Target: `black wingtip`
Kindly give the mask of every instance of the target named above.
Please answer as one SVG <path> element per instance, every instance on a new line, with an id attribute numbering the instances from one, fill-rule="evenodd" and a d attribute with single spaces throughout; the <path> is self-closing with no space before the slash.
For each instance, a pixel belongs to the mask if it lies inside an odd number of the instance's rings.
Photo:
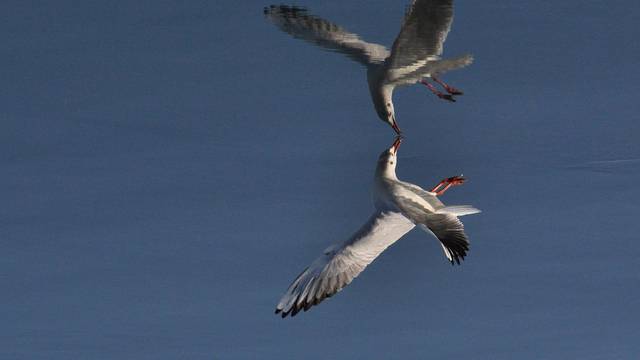
<path id="1" fill-rule="evenodd" d="M 303 6 L 289 5 L 271 5 L 267 7 L 265 5 L 264 10 L 265 12 L 276 11 L 276 10 L 282 13 L 296 15 L 294 14 L 302 13 L 307 11 L 307 8 Z"/>
<path id="2" fill-rule="evenodd" d="M 290 315 L 292 310 L 286 311 L 284 311 L 281 309 L 276 308 L 275 313 L 277 315 L 284 319 L 285 318 Z"/>

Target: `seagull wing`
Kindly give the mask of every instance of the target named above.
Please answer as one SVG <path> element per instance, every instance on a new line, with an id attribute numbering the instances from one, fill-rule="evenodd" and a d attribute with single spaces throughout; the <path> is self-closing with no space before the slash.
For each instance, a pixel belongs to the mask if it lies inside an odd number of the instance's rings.
<path id="1" fill-rule="evenodd" d="M 388 82 L 396 85 L 412 84 L 425 77 L 464 67 L 470 64 L 474 60 L 470 54 L 451 59 L 441 60 L 440 56 L 443 51 L 443 45 L 450 29 L 453 18 L 453 7 L 452 0 L 415 0 L 410 7 L 401 30 L 393 45 L 391 54 L 386 63 L 386 78 Z"/>
<path id="2" fill-rule="evenodd" d="M 398 240 L 415 226 L 411 221 L 398 212 L 386 211 L 378 211 L 372 215 L 366 223 L 347 241 L 330 247 L 294 280 L 276 307 L 275 314 L 281 314 L 283 318 L 289 315 L 294 316 L 301 310 L 307 311 L 311 306 L 316 305 L 339 291 L 346 286 L 356 277 L 377 257 L 388 247 Z"/>
<path id="3" fill-rule="evenodd" d="M 400 32 L 393 45 L 391 55 L 389 59 L 391 68 L 401 68 L 409 66 L 415 66 L 426 60 L 438 60 L 443 51 L 443 45 L 450 29 L 453 18 L 453 0 L 415 0 L 409 8 Z"/>
<path id="4" fill-rule="evenodd" d="M 423 211 L 428 210 L 437 211 L 437 210 L 445 207 L 443 203 L 438 199 L 434 192 L 430 192 L 425 190 L 419 186 L 414 184 L 402 181 L 398 181 L 398 185 L 409 192 L 404 195 L 408 198 L 412 197 L 412 193 L 428 203 L 427 204 L 432 208 L 431 209 L 427 209 L 424 207 L 417 206 L 422 213 Z"/>
<path id="5" fill-rule="evenodd" d="M 460 264 L 466 255 L 470 244 L 467 236 L 464 231 L 464 227 L 461 221 L 453 214 L 439 213 L 427 215 L 425 221 L 418 226 L 424 230 L 433 234 L 439 240 L 447 258 L 453 265 L 454 263 Z"/>
<path id="6" fill-rule="evenodd" d="M 389 56 L 389 52 L 384 46 L 366 42 L 360 39 L 358 35 L 348 32 L 341 27 L 328 21 L 310 14 L 303 8 L 282 5 L 278 6 L 273 5 L 264 9 L 265 16 L 283 31 L 295 37 L 309 42 L 331 51 L 342 53 L 346 55 L 350 58 L 366 66 L 375 63 L 381 63 Z"/>
<path id="7" fill-rule="evenodd" d="M 460 264 L 460 261 L 464 259 L 469 248 L 469 243 L 468 238 L 464 231 L 464 227 L 458 216 L 473 214 L 481 211 L 469 205 L 453 206 L 445 206 L 433 193 L 428 192 L 416 185 L 404 182 L 399 182 L 399 187 L 396 193 L 397 197 L 395 204 L 405 216 L 427 232 L 432 233 L 440 242 L 446 256 L 450 262 Z"/>

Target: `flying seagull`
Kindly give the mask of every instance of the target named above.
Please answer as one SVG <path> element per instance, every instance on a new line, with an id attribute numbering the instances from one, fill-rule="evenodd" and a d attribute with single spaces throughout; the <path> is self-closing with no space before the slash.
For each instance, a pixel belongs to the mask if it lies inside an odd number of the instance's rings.
<path id="1" fill-rule="evenodd" d="M 442 59 L 443 45 L 450 29 L 453 18 L 453 0 L 415 0 L 408 9 L 401 30 L 390 51 L 381 45 L 363 41 L 357 34 L 351 33 L 336 24 L 310 14 L 303 8 L 293 6 L 273 5 L 264 9 L 265 16 L 283 31 L 295 37 L 309 42 L 331 51 L 342 53 L 367 68 L 367 79 L 374 108 L 380 119 L 387 123 L 400 135 L 400 130 L 396 120 L 392 98 L 394 88 L 398 86 L 422 83 L 439 98 L 454 102 L 454 95 L 463 95 L 461 91 L 440 80 L 439 75 L 447 71 L 465 67 L 473 61 L 471 54 L 449 59 Z M 425 79 L 429 78 L 441 85 L 447 93 L 443 93 Z"/>
<path id="2" fill-rule="evenodd" d="M 329 247 L 294 280 L 276 307 L 275 313 L 285 317 L 289 315 L 294 316 L 301 310 L 305 311 L 344 288 L 387 248 L 416 226 L 434 235 L 439 241 L 448 260 L 453 264 L 459 264 L 467 254 L 469 242 L 458 216 L 479 213 L 478 209 L 468 205 L 456 206 L 446 206 L 437 198 L 452 186 L 461 185 L 465 180 L 461 175 L 444 179 L 428 192 L 419 186 L 399 180 L 396 175 L 397 152 L 402 140 L 399 136 L 390 148 L 383 151 L 378 160 L 374 178 L 373 198 L 375 210 L 366 223 L 347 240 Z"/>

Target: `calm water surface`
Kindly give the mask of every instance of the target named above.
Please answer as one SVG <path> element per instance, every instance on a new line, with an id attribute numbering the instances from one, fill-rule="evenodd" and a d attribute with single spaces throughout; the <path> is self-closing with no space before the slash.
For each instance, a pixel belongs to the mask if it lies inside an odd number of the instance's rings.
<path id="1" fill-rule="evenodd" d="M 443 196 L 445 203 L 472 203 L 484 212 L 464 219 L 473 246 L 462 267 L 450 267 L 436 241 L 415 230 L 393 246 L 341 293 L 297 318 L 284 320 L 272 315 L 275 304 L 293 277 L 328 245 L 351 234 L 371 212 L 370 186 L 378 153 L 392 141 L 393 130 L 376 118 L 361 65 L 283 34 L 263 17 L 264 2 L 140 1 L 119 4 L 62 2 L 48 4 L 6 3 L 2 23 L 0 121 L 0 192 L 1 296 L 0 357 L 8 359 L 164 359 L 325 358 L 630 359 L 640 353 L 639 264 L 640 160 L 638 82 L 637 2 L 567 1 L 560 3 L 458 1 L 444 56 L 472 53 L 476 61 L 467 68 L 445 74 L 447 81 L 466 92 L 455 104 L 439 100 L 419 85 L 395 89 L 395 110 L 406 137 L 397 165 L 399 177 L 427 188 L 443 177 L 463 173 L 470 181 Z M 399 30 L 406 2 L 298 3 L 371 41 L 390 47 Z"/>

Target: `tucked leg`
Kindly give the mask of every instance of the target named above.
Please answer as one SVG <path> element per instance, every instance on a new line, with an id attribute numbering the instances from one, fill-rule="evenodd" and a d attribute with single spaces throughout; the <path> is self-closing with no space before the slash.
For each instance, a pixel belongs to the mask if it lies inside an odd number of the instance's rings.
<path id="1" fill-rule="evenodd" d="M 462 185 L 465 181 L 466 179 L 462 176 L 456 176 L 448 178 L 447 178 L 440 181 L 431 191 L 432 192 L 437 193 L 435 194 L 439 196 L 441 195 L 448 190 L 451 186 L 455 186 Z"/>
<path id="2" fill-rule="evenodd" d="M 463 95 L 463 93 L 462 91 L 451 86 L 445 83 L 441 80 L 438 78 L 434 76 L 431 76 L 431 77 L 434 81 L 442 86 L 449 94 L 454 95 Z"/>
<path id="3" fill-rule="evenodd" d="M 454 102 L 456 101 L 451 94 L 444 94 L 436 89 L 434 86 L 425 80 L 421 80 L 420 82 L 424 85 L 433 93 L 440 98 L 449 101 Z"/>

